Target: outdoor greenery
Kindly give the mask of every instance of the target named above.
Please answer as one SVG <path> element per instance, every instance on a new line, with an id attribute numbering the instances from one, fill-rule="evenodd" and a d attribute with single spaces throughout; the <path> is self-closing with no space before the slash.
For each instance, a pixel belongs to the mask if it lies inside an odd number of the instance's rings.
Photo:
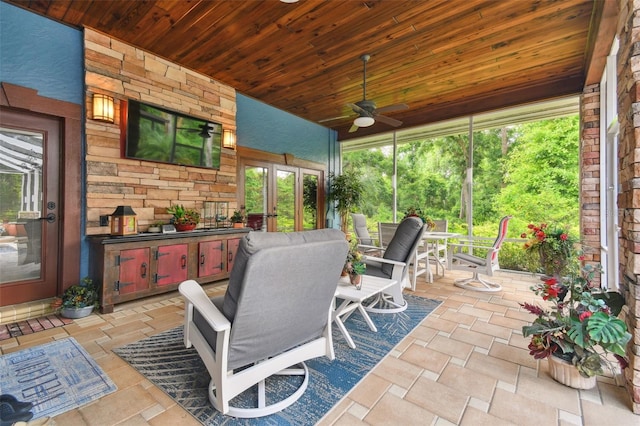
<path id="1" fill-rule="evenodd" d="M 494 239 L 500 219 L 507 214 L 513 215 L 509 229 L 508 238 L 518 238 L 529 223 L 537 221 L 554 222 L 573 230 L 579 230 L 579 124 L 578 115 L 480 131 L 473 133 L 473 235 Z M 397 220 L 401 219 L 404 211 L 410 207 L 419 208 L 430 219 L 448 219 L 450 232 L 468 233 L 464 201 L 468 154 L 468 134 L 461 134 L 416 141 L 399 145 L 397 149 Z M 364 195 L 358 210 L 368 218 L 370 229 L 375 229 L 378 221 L 393 222 L 393 198 L 392 185 L 393 163 L 391 146 L 343 153 L 343 169 L 360 175 Z M 504 268 L 526 271 L 527 259 L 521 243 L 505 243 L 500 255 L 500 264 Z"/>

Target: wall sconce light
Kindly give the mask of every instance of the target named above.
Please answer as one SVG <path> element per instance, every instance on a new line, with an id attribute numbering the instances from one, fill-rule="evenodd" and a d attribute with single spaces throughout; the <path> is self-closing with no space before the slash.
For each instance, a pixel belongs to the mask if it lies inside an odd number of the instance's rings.
<path id="1" fill-rule="evenodd" d="M 223 139 L 222 144 L 223 148 L 235 149 L 236 147 L 236 136 L 234 131 L 229 129 L 224 129 L 223 132 Z"/>
<path id="2" fill-rule="evenodd" d="M 110 123 L 114 123 L 114 98 L 110 96 L 102 94 L 93 94 L 92 101 L 93 99 L 93 120 L 106 122 Z"/>

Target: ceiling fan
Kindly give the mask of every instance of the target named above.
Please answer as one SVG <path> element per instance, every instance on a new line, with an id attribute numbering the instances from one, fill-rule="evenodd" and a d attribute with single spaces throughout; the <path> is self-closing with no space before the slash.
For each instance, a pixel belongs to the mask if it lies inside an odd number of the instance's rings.
<path id="1" fill-rule="evenodd" d="M 363 54 L 360 58 L 363 62 L 363 99 L 355 103 L 351 103 L 347 104 L 358 116 L 349 130 L 350 133 L 356 131 L 361 127 L 368 127 L 374 124 L 376 120 L 390 125 L 396 127 L 400 126 L 402 122 L 398 120 L 382 115 L 382 113 L 390 112 L 408 109 L 408 105 L 403 103 L 391 105 L 377 109 L 375 102 L 371 101 L 366 98 L 366 65 L 370 58 L 370 54 Z"/>

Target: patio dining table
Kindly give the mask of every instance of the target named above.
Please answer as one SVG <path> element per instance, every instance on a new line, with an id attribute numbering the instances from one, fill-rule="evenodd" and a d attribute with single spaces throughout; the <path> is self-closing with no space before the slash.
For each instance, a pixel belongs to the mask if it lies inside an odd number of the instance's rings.
<path id="1" fill-rule="evenodd" d="M 427 275 L 427 282 L 432 283 L 433 281 L 433 273 L 430 267 L 430 259 L 435 259 L 436 273 L 437 275 L 439 268 L 442 268 L 442 275 L 444 278 L 447 262 L 446 253 L 444 258 L 439 255 L 439 244 L 443 243 L 446 247 L 447 240 L 452 239 L 461 238 L 463 234 L 448 232 L 428 231 L 423 235 L 424 247 L 424 252 L 430 254 L 424 257 L 426 263 Z"/>

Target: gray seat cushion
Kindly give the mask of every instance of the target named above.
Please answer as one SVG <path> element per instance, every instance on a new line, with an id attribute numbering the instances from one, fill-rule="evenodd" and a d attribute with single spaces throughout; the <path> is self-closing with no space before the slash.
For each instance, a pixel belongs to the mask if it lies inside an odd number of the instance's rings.
<path id="1" fill-rule="evenodd" d="M 408 263 L 412 254 L 411 251 L 415 244 L 415 240 L 420 234 L 423 224 L 422 219 L 415 217 L 406 217 L 399 225 L 392 239 L 386 249 L 383 258 Z M 382 264 L 382 271 L 387 277 L 391 277 L 393 269 L 393 265 L 387 264 Z"/>
<path id="2" fill-rule="evenodd" d="M 310 242 L 314 242 L 334 240 L 339 240 L 346 241 L 344 233 L 336 229 L 321 229 L 316 230 L 287 233 L 249 232 L 241 241 L 235 257 L 234 265 L 230 274 L 229 283 L 224 298 L 222 306 L 222 312 L 229 321 L 233 322 L 237 307 L 238 300 L 241 292 L 248 260 L 255 253 L 264 248 L 294 245 Z"/>

